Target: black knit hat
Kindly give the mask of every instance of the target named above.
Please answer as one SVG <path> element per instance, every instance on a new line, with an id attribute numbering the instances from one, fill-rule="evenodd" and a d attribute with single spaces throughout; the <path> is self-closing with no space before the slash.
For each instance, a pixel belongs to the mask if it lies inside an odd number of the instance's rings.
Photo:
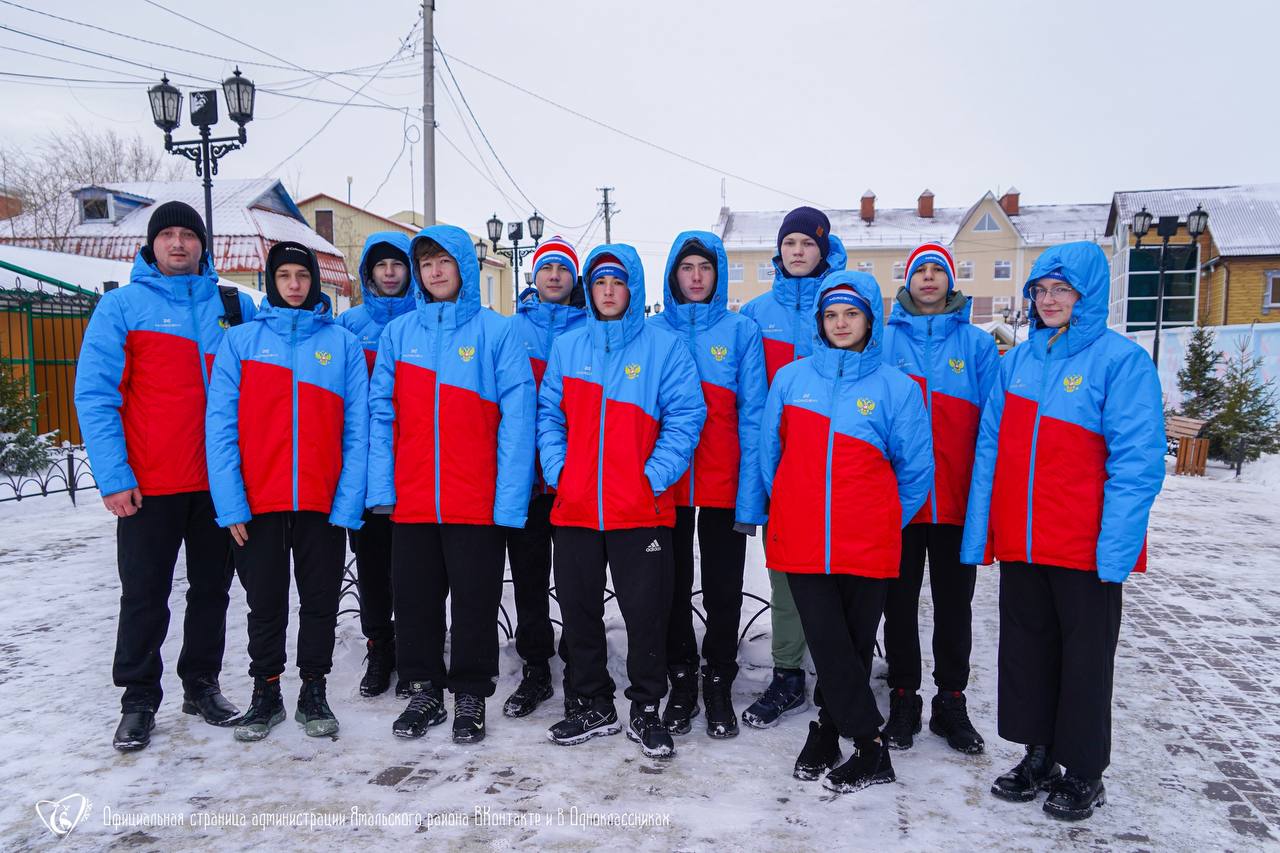
<path id="1" fill-rule="evenodd" d="M 154 254 L 153 243 L 156 236 L 163 230 L 170 227 L 182 227 L 193 231 L 199 238 L 202 248 L 202 254 L 208 251 L 206 230 L 203 220 L 194 208 L 182 201 L 169 201 L 159 206 L 153 211 L 148 225 L 146 247 L 149 253 Z"/>
<path id="2" fill-rule="evenodd" d="M 716 274 L 716 284 L 711 293 L 714 294 L 719 285 L 719 277 L 718 260 L 714 252 L 707 247 L 700 241 L 694 238 L 689 238 L 679 249 L 671 266 L 668 279 L 668 283 L 671 294 L 677 302 L 684 303 L 685 299 L 678 285 L 677 272 L 682 261 L 687 257 L 695 256 L 708 260 Z M 706 300 L 710 301 L 710 293 Z"/>
<path id="3" fill-rule="evenodd" d="M 377 242 L 369 249 L 365 256 L 365 272 L 366 278 L 379 261 L 390 259 L 401 263 L 408 267 L 411 265 L 408 256 L 403 250 L 388 242 Z"/>
<path id="4" fill-rule="evenodd" d="M 311 275 L 312 283 L 305 301 L 298 308 L 309 311 L 321 302 L 321 283 L 317 257 L 313 251 L 297 242 L 286 241 L 274 244 L 268 252 L 266 276 L 266 289 L 267 299 L 270 305 L 282 308 L 293 308 L 280 294 L 275 282 L 275 274 L 280 266 L 290 263 L 302 265 L 308 269 Z"/>
<path id="5" fill-rule="evenodd" d="M 820 258 L 825 259 L 829 252 L 830 221 L 822 211 L 812 207 L 803 206 L 790 211 L 785 217 L 777 235 L 777 250 L 780 255 L 782 243 L 787 235 L 793 233 L 803 234 L 815 240 L 820 250 Z"/>

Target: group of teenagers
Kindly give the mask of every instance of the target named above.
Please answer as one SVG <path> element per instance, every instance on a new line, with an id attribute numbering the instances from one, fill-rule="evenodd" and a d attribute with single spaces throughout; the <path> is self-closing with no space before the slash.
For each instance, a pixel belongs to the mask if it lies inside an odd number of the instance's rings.
<path id="1" fill-rule="evenodd" d="M 1110 760 L 1111 695 L 1124 580 L 1145 568 L 1145 526 L 1165 472 L 1161 390 L 1149 357 L 1106 325 L 1110 269 L 1095 243 L 1054 245 L 1039 255 L 1023 289 L 1032 318 L 1029 338 L 1001 358 L 990 334 L 973 326 L 947 247 L 928 242 L 911 253 L 888 319 L 873 275 L 845 269 L 846 251 L 823 212 L 806 206 L 787 213 L 778 232 L 772 290 L 731 311 L 725 247 L 712 232 L 686 231 L 673 240 L 662 283 L 664 310 L 646 320 L 644 268 L 631 245 L 603 244 L 584 258 L 558 236 L 539 244 L 513 319 L 481 306 L 477 253 L 466 231 L 449 225 L 369 236 L 358 266 L 364 301 L 334 319 L 314 251 L 295 241 L 269 249 L 262 306 L 218 283 L 199 214 L 173 201 L 156 208 L 128 286 L 105 294 L 88 325 L 78 366 L 75 400 L 94 473 L 117 528 L 121 607 L 113 676 L 124 692 L 116 749 L 147 747 L 161 698 L 161 651 L 178 548 L 185 543 L 188 585 L 182 653 L 183 710 L 253 742 L 286 718 L 280 680 L 285 670 L 291 558 L 299 599 L 296 719 L 312 737 L 339 730 L 326 696 L 349 534 L 368 653 L 360 694 L 394 692 L 407 703 L 391 727 L 395 737 L 417 738 L 448 718 L 444 692 L 453 694 L 453 741 L 480 742 L 499 675 L 498 613 L 509 563 L 523 676 L 502 711 L 523 718 L 555 694 L 550 659 L 562 658 L 564 716 L 546 735 L 564 746 L 623 731 L 648 757 L 667 758 L 701 712 L 712 739 L 740 733 L 733 703 L 747 539 L 761 534 L 771 589 L 773 679 L 740 719 L 761 729 L 808 708 L 805 655 L 813 661 L 816 713 L 793 774 L 841 793 L 895 780 L 890 750 L 908 750 L 922 727 L 921 658 L 917 615 L 927 560 L 933 602 L 934 695 L 929 728 L 962 754 L 985 749 L 966 711 L 976 566 L 999 560 L 998 726 L 1001 737 L 1026 746 L 1024 758 L 991 787 L 1004 800 L 1031 802 L 1044 790 L 1046 813 L 1081 820 L 1106 801 L 1101 777 Z M 246 593 L 252 701 L 242 714 L 219 689 L 230 583 L 237 574 Z M 605 640 L 606 569 L 625 625 L 628 720 L 620 721 Z M 869 676 L 883 618 L 890 716 L 882 717 Z M 695 564 L 706 625 L 700 650 L 692 623 Z M 548 602 L 554 591 L 563 626 L 557 647 Z"/>

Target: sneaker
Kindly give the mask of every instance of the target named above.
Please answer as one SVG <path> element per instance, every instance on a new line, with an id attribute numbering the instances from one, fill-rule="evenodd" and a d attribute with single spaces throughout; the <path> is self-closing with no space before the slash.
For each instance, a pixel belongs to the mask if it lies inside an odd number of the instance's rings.
<path id="1" fill-rule="evenodd" d="M 254 686 L 250 707 L 237 723 L 233 731 L 234 740 L 245 742 L 259 741 L 266 738 L 272 728 L 285 720 L 285 710 L 280 691 L 279 676 L 269 678 L 255 677 Z"/>
<path id="2" fill-rule="evenodd" d="M 732 680 L 716 672 L 709 666 L 702 669 L 704 699 L 706 706 L 706 728 L 708 736 L 717 739 L 725 739 L 737 736 L 739 732 L 737 716 L 731 701 Z"/>
<path id="3" fill-rule="evenodd" d="M 455 698 L 454 720 L 452 734 L 454 743 L 477 743 L 484 740 L 486 734 L 485 725 L 485 698 L 474 694 L 458 693 Z"/>
<path id="4" fill-rule="evenodd" d="M 984 741 L 980 734 L 976 731 L 968 717 L 966 699 L 962 691 L 940 691 L 932 700 L 932 712 L 929 727 L 932 732 L 946 739 L 950 748 L 965 754 L 981 754 L 984 750 Z"/>
<path id="5" fill-rule="evenodd" d="M 1014 768 L 997 778 L 991 788 L 991 793 L 999 798 L 1013 802 L 1029 802 L 1035 799 L 1039 791 L 1049 791 L 1062 777 L 1061 769 L 1052 759 L 1048 746 L 1040 745 L 1029 745 L 1023 758 Z"/>
<path id="6" fill-rule="evenodd" d="M 517 718 L 527 716 L 535 710 L 540 703 L 552 697 L 554 693 L 549 668 L 545 665 L 538 666 L 526 664 L 523 668 L 523 677 L 517 688 L 505 702 L 503 708 L 503 714 L 508 717 Z"/>
<path id="7" fill-rule="evenodd" d="M 666 706 L 662 714 L 662 721 L 672 735 L 686 735 L 691 729 L 691 719 L 699 714 L 698 697 L 698 674 L 696 666 L 683 664 L 669 667 L 668 672 L 671 687 Z"/>
<path id="8" fill-rule="evenodd" d="M 413 681 L 407 683 L 410 691 L 409 703 L 405 710 L 393 723 L 393 735 L 403 738 L 417 738 L 423 736 L 427 728 L 443 723 L 448 716 L 444 706 L 442 689 L 435 687 L 428 681 Z"/>
<path id="9" fill-rule="evenodd" d="M 573 703 L 572 712 L 567 714 L 565 718 L 548 729 L 547 735 L 549 740 L 560 745 L 576 745 L 598 736 L 616 735 L 622 730 L 612 699 L 602 700 L 594 703 L 580 697 L 566 698 L 566 705 Z"/>
<path id="10" fill-rule="evenodd" d="M 303 725 L 306 736 L 317 737 L 336 734 L 339 728 L 339 723 L 327 703 L 326 690 L 326 679 L 322 676 L 303 676 L 303 682 L 300 691 L 294 720 Z"/>
<path id="11" fill-rule="evenodd" d="M 397 678 L 397 682 L 395 690 L 395 694 L 396 698 L 401 699 L 411 698 L 412 690 L 411 686 L 413 682 Z"/>
<path id="12" fill-rule="evenodd" d="M 914 735 L 920 733 L 922 726 L 922 699 L 917 693 L 909 691 L 905 688 L 895 688 L 890 693 L 890 711 L 888 720 L 881 734 L 883 743 L 891 749 L 906 750 L 912 748 Z"/>
<path id="13" fill-rule="evenodd" d="M 883 784 L 896 781 L 896 776 L 892 767 L 889 750 L 876 738 L 863 738 L 855 741 L 855 747 L 852 756 L 843 764 L 831 771 L 823 780 L 823 787 L 838 793 L 851 793 L 876 784 Z"/>
<path id="14" fill-rule="evenodd" d="M 842 757 L 839 745 L 839 735 L 834 726 L 825 723 L 821 720 L 809 723 L 809 734 L 802 750 L 795 763 L 793 776 L 803 781 L 814 781 L 837 764 Z"/>
<path id="15" fill-rule="evenodd" d="M 809 707 L 805 691 L 805 673 L 803 669 L 787 669 L 775 668 L 772 681 L 763 693 L 742 715 L 743 722 L 750 726 L 761 729 L 770 728 L 777 724 L 782 716 L 802 712 Z"/>
<path id="16" fill-rule="evenodd" d="M 396 665 L 394 640 L 375 640 L 367 640 L 366 670 L 359 684 L 360 696 L 371 697 L 380 695 L 390 688 L 391 675 Z"/>
<path id="17" fill-rule="evenodd" d="M 1095 808 L 1104 806 L 1106 802 L 1106 793 L 1101 778 L 1087 779 L 1068 772 L 1065 776 L 1054 784 L 1043 806 L 1043 811 L 1053 817 L 1064 821 L 1079 821 L 1091 817 Z"/>
<path id="18" fill-rule="evenodd" d="M 670 732 L 659 716 L 657 703 L 647 704 L 632 702 L 630 721 L 626 731 L 628 739 L 640 745 L 642 751 L 645 756 L 655 758 L 668 758 L 675 754 L 674 746 Z"/>

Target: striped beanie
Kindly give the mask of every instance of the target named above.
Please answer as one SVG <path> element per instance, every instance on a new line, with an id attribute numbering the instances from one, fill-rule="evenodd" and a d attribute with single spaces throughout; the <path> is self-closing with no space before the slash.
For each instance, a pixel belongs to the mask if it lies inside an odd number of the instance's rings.
<path id="1" fill-rule="evenodd" d="M 839 284 L 823 292 L 820 298 L 819 307 L 819 313 L 825 312 L 831 306 L 839 304 L 845 304 L 853 306 L 863 313 L 869 320 L 874 316 L 868 301 L 851 286 L 846 284 Z"/>
<path id="2" fill-rule="evenodd" d="M 535 276 L 542 266 L 549 263 L 559 263 L 568 268 L 575 279 L 578 275 L 579 267 L 578 257 L 572 246 L 562 237 L 556 235 L 539 245 L 535 250 L 533 256 L 532 269 Z"/>
<path id="3" fill-rule="evenodd" d="M 909 288 L 912 276 L 918 268 L 927 263 L 935 263 L 942 267 L 946 272 L 948 279 L 948 293 L 955 289 L 955 263 L 951 254 L 946 247 L 938 243 L 925 243 L 914 250 L 909 257 L 906 275 L 906 279 Z"/>
<path id="4" fill-rule="evenodd" d="M 602 254 L 596 260 L 589 273 L 589 283 L 593 284 L 600 278 L 607 275 L 614 277 L 624 284 L 628 283 L 628 274 L 624 265 L 618 258 L 610 254 Z"/>

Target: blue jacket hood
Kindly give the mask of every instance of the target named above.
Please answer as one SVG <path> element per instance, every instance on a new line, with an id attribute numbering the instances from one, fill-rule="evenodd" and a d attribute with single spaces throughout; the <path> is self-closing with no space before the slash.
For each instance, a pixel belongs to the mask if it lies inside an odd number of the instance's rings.
<path id="1" fill-rule="evenodd" d="M 861 377 L 870 374 L 880 366 L 884 331 L 882 297 L 878 283 L 872 275 L 864 272 L 841 270 L 830 274 L 823 280 L 814 301 L 815 329 L 814 333 L 813 356 L 817 369 L 825 376 L 834 376 L 839 368 L 848 375 L 852 367 L 854 376 Z M 871 307 L 870 339 L 861 353 L 833 348 L 822 333 L 822 313 L 817 307 L 826 292 L 841 285 L 850 285 Z"/>
<path id="2" fill-rule="evenodd" d="M 566 323 L 573 322 L 585 312 L 586 298 L 582 277 L 575 279 L 567 304 L 545 303 L 540 300 L 535 287 L 526 288 L 526 295 L 517 302 L 516 314 L 524 317 L 539 327 L 546 329 L 556 323 L 557 319 L 563 317 Z"/>
<path id="3" fill-rule="evenodd" d="M 451 319 L 450 325 L 456 328 L 474 317 L 481 309 L 479 282 L 479 263 L 476 257 L 474 245 L 466 231 L 456 226 L 438 225 L 425 228 L 410 242 L 411 277 L 413 297 L 421 319 L 433 326 L 437 321 L 436 313 L 427 311 L 434 301 L 424 290 L 416 264 L 412 263 L 415 249 L 420 240 L 429 239 L 439 244 L 456 261 L 461 279 L 461 285 L 456 302 L 443 304 L 443 313 L 439 315 L 439 320 Z"/>
<path id="4" fill-rule="evenodd" d="M 319 298 L 319 303 L 311 309 L 281 307 L 272 305 L 264 301 L 253 318 L 252 322 L 263 322 L 275 333 L 288 343 L 295 330 L 299 340 L 309 337 L 324 326 L 334 322 L 330 297 L 322 292 Z M 297 323 L 294 327 L 295 318 Z"/>
<path id="5" fill-rule="evenodd" d="M 815 297 L 818 284 L 831 273 L 844 270 L 847 263 L 847 254 L 842 242 L 836 234 L 830 234 L 829 239 L 829 250 L 826 259 L 829 269 L 817 276 L 789 277 L 784 275 L 779 256 L 774 255 L 773 262 L 775 274 L 772 292 L 779 303 L 787 306 L 796 305 L 798 301 L 805 301 L 804 307 L 810 307 Z"/>
<path id="6" fill-rule="evenodd" d="M 1102 248 L 1093 242 L 1083 241 L 1051 246 L 1042 253 L 1034 264 L 1023 289 L 1023 297 L 1031 302 L 1030 321 L 1033 335 L 1044 329 L 1047 337 L 1053 334 L 1040 320 L 1029 289 L 1035 281 L 1051 273 L 1059 273 L 1080 294 L 1071 316 L 1066 342 L 1069 352 L 1074 354 L 1095 341 L 1106 331 L 1110 283 L 1109 263 Z"/>
<path id="7" fill-rule="evenodd" d="M 187 275 L 167 276 L 162 273 L 146 248 L 142 246 L 136 255 L 131 272 L 131 283 L 142 284 L 160 293 L 169 301 L 185 303 L 189 297 L 184 291 L 191 286 L 191 296 L 198 299 L 210 298 L 215 294 L 218 278 L 214 268 L 212 257 L 207 251 L 201 260 L 199 273 Z"/>
<path id="8" fill-rule="evenodd" d="M 410 260 L 408 266 L 412 267 L 411 243 L 409 237 L 401 232 L 385 231 L 370 234 L 366 240 L 360 258 L 358 269 L 363 295 L 363 303 L 372 318 L 383 325 L 395 317 L 407 312 L 414 306 L 412 271 L 404 293 L 399 296 L 391 297 L 382 295 L 374 284 L 366 261 L 371 248 L 380 243 L 386 243 L 402 251 Z"/>
<path id="9" fill-rule="evenodd" d="M 694 230 L 681 232 L 673 241 L 665 267 L 663 281 L 664 303 L 662 315 L 673 328 L 687 327 L 695 320 L 704 328 L 708 328 L 724 316 L 728 310 L 728 260 L 722 241 L 711 232 Z M 673 286 L 675 267 L 683 248 L 690 242 L 697 243 L 716 257 L 716 283 L 710 301 L 705 304 L 687 303 Z"/>
<path id="10" fill-rule="evenodd" d="M 597 317 L 588 285 L 586 310 L 589 334 L 594 345 L 616 349 L 632 340 L 642 328 L 644 323 L 645 294 L 644 271 L 637 251 L 628 244 L 603 244 L 591 252 L 583 265 L 584 281 L 588 278 L 590 270 L 601 255 L 612 255 L 621 261 L 628 274 L 629 303 L 621 319 L 613 321 L 602 321 Z"/>
<path id="11" fill-rule="evenodd" d="M 945 337 L 950 335 L 959 327 L 970 323 L 972 298 L 963 296 L 960 291 L 952 290 L 948 297 L 948 308 L 953 302 L 958 303 L 956 307 L 941 314 L 933 315 L 914 314 L 907 310 L 904 303 L 911 301 L 908 288 L 900 287 L 891 309 L 888 324 L 898 328 L 903 332 L 922 342 L 927 335 L 931 319 L 936 337 Z"/>

